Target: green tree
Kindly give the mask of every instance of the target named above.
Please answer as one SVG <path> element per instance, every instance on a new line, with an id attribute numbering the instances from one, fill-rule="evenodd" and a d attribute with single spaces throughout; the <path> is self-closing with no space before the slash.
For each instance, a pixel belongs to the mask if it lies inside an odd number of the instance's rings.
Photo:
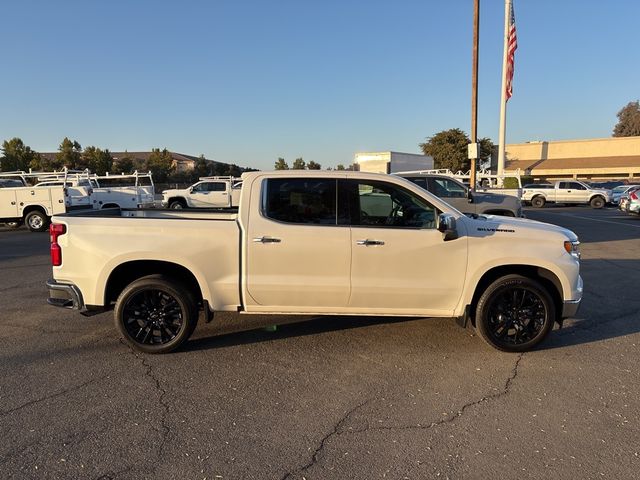
<path id="1" fill-rule="evenodd" d="M 617 113 L 618 121 L 613 130 L 613 136 L 617 137 L 640 136 L 640 104 L 639 100 L 634 102 L 630 102 Z"/>
<path id="2" fill-rule="evenodd" d="M 32 150 L 29 146 L 25 145 L 20 138 L 15 137 L 10 140 L 5 140 L 2 145 L 3 154 L 0 158 L 0 171 L 13 171 L 20 170 L 25 171 L 29 169 L 31 165 L 31 163 L 40 158 L 40 155 Z"/>
<path id="3" fill-rule="evenodd" d="M 86 148 L 82 154 L 82 164 L 86 166 L 90 171 L 100 175 L 105 175 L 106 173 L 111 171 L 113 163 L 113 158 L 108 149 L 102 150 L 94 146 L 91 146 Z"/>
<path id="4" fill-rule="evenodd" d="M 112 166 L 112 170 L 116 173 L 131 174 L 135 170 L 134 161 L 131 157 L 125 156 L 113 162 Z"/>
<path id="5" fill-rule="evenodd" d="M 345 170 L 345 166 L 342 164 L 338 164 L 336 168 L 336 170 L 340 170 L 341 171 Z"/>
<path id="6" fill-rule="evenodd" d="M 173 170 L 173 159 L 170 152 L 165 147 L 162 151 L 158 148 L 153 148 L 151 153 L 148 158 L 145 167 L 146 170 L 151 171 L 154 179 L 161 183 L 166 181 L 169 175 Z"/>
<path id="7" fill-rule="evenodd" d="M 467 171 L 470 167 L 470 163 L 468 158 L 467 145 L 471 142 L 465 132 L 457 128 L 442 131 L 432 136 L 427 138 L 427 142 L 419 144 L 422 151 L 426 155 L 432 156 L 434 160 L 434 167 L 440 169 L 447 168 L 455 172 L 459 170 Z M 480 147 L 480 160 L 485 160 L 490 157 L 493 144 L 490 139 L 486 138 L 479 139 Z"/>
<path id="8" fill-rule="evenodd" d="M 201 177 L 210 176 L 211 170 L 210 162 L 207 162 L 203 154 L 196 160 L 194 167 L 193 173 L 194 181 Z"/>
<path id="9" fill-rule="evenodd" d="M 65 167 L 72 169 L 81 169 L 86 168 L 81 155 L 82 149 L 81 145 L 76 140 L 72 141 L 67 137 L 65 137 L 59 147 L 55 159 L 51 164 L 51 168 L 58 169 Z"/>
<path id="10" fill-rule="evenodd" d="M 306 163 L 301 156 L 300 158 L 296 158 L 292 165 L 292 169 L 297 170 L 304 170 L 306 167 Z"/>
<path id="11" fill-rule="evenodd" d="M 309 161 L 307 165 L 307 168 L 310 170 L 320 170 L 322 165 L 314 161 Z"/>
<path id="12" fill-rule="evenodd" d="M 288 164 L 287 163 L 284 158 L 280 157 L 279 157 L 274 166 L 275 170 L 288 170 L 289 168 Z"/>

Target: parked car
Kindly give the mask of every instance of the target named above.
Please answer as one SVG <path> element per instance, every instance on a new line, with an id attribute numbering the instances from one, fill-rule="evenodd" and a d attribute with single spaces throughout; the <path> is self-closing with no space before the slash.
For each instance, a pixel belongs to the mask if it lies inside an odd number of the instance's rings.
<path id="1" fill-rule="evenodd" d="M 457 317 L 461 326 L 471 322 L 485 342 L 502 351 L 526 351 L 543 340 L 558 320 L 575 315 L 583 293 L 578 238 L 573 232 L 558 226 L 523 219 L 500 216 L 467 217 L 441 199 L 408 180 L 392 175 L 334 171 L 282 171 L 244 173 L 239 211 L 100 210 L 89 213 L 77 212 L 56 216 L 50 229 L 53 278 L 48 283 L 50 305 L 73 308 L 89 315 L 115 306 L 115 325 L 123 337 L 133 348 L 150 353 L 163 353 L 181 346 L 193 332 L 201 309 L 207 322 L 216 310 L 253 314 L 330 314 L 438 317 Z"/>
<path id="2" fill-rule="evenodd" d="M 444 175 L 413 173 L 398 173 L 397 175 L 409 180 L 435 195 L 465 214 L 484 214 L 522 217 L 522 204 L 519 198 L 515 196 L 496 193 L 470 192 L 469 188 L 456 179 Z"/>
<path id="3" fill-rule="evenodd" d="M 624 185 L 624 182 L 620 181 L 608 181 L 606 182 L 592 182 L 589 184 L 591 188 L 596 189 L 606 189 L 611 190 L 619 186 Z"/>
<path id="4" fill-rule="evenodd" d="M 612 191 L 612 203 L 617 205 L 620 201 L 620 198 L 628 192 L 640 187 L 640 185 L 621 185 L 616 187 Z"/>
<path id="5" fill-rule="evenodd" d="M 553 188 L 540 187 L 528 188 L 524 189 L 522 198 L 523 202 L 529 202 L 533 207 L 540 208 L 548 203 L 581 204 L 589 205 L 593 208 L 602 208 L 612 200 L 612 195 L 610 190 L 598 189 L 593 189 L 585 183 L 573 180 L 575 181 L 558 181 L 553 184 Z"/>
<path id="6" fill-rule="evenodd" d="M 628 191 L 625 195 L 621 197 L 620 204 L 619 208 L 627 213 L 636 215 L 640 215 L 640 186 L 637 187 Z"/>
<path id="7" fill-rule="evenodd" d="M 195 208 L 221 208 L 238 207 L 240 196 L 240 188 L 242 183 L 239 179 L 231 177 L 202 177 L 199 182 L 185 189 L 178 189 L 166 190 L 162 192 L 163 197 L 161 204 L 163 207 L 172 209 Z"/>

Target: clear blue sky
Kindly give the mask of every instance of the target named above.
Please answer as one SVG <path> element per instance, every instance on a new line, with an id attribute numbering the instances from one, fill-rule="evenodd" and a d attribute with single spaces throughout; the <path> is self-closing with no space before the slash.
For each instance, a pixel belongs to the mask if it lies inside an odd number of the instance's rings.
<path id="1" fill-rule="evenodd" d="M 109 150 L 146 150 L 157 147 L 263 169 L 271 168 L 276 158 L 283 155 L 290 164 L 298 155 L 326 166 L 351 163 L 354 152 L 384 150 L 418 152 L 418 142 L 441 130 L 458 126 L 469 133 L 472 18 L 473 0 L 376 1 L 333 0 L 103 1 L 20 1 L 4 3 L 0 42 L 2 54 L 0 140 L 17 136 L 38 151 L 54 151 L 64 136 Z M 507 142 L 585 138 L 610 136 L 619 108 L 640 97 L 639 25 L 640 3 L 636 0 L 514 0 L 518 39 L 513 97 L 509 103 Z M 499 107 L 504 1 L 481 0 L 479 135 L 497 140 Z"/>

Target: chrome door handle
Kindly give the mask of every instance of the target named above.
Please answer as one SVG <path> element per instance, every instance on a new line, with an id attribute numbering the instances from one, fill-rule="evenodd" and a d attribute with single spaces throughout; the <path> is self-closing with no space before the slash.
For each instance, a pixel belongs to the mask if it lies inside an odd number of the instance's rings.
<path id="1" fill-rule="evenodd" d="M 365 246 L 380 246 L 385 244 L 385 242 L 384 241 L 376 240 L 364 239 L 366 240 L 357 240 L 356 244 L 358 245 Z"/>
<path id="2" fill-rule="evenodd" d="M 228 195 L 228 193 L 224 192 L 223 191 L 222 195 Z"/>
<path id="3" fill-rule="evenodd" d="M 262 236 L 263 237 L 259 237 L 253 238 L 253 242 L 256 243 L 280 243 L 281 239 L 272 237 Z"/>

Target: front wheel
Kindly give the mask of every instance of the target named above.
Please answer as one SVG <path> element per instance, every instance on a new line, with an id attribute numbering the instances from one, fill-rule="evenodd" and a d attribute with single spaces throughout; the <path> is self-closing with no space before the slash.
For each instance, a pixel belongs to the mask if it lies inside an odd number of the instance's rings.
<path id="1" fill-rule="evenodd" d="M 538 197 L 534 197 L 531 201 L 531 205 L 536 208 L 540 208 L 544 207 L 545 203 L 546 203 L 545 198 L 541 196 L 536 196 Z"/>
<path id="2" fill-rule="evenodd" d="M 198 318 L 198 311 L 197 302 L 193 294 L 181 284 L 161 275 L 152 275 L 138 279 L 127 286 L 117 299 L 114 314 L 114 318 L 116 327 L 126 342 L 136 350 L 148 353 L 167 353 L 177 348 L 187 341 L 195 329 Z"/>
<path id="3" fill-rule="evenodd" d="M 600 197 L 595 197 L 591 199 L 590 204 L 591 208 L 598 209 L 604 208 L 605 202 L 604 198 Z"/>
<path id="4" fill-rule="evenodd" d="M 31 232 L 42 232 L 46 230 L 49 224 L 49 218 L 42 212 L 38 210 L 35 210 L 28 213 L 25 218 L 25 223 Z"/>
<path id="5" fill-rule="evenodd" d="M 186 207 L 185 203 L 181 200 L 174 200 L 169 204 L 169 208 L 172 209 L 182 209 Z"/>
<path id="6" fill-rule="evenodd" d="M 555 317 L 555 307 L 552 299 L 546 288 L 538 282 L 530 278 L 514 274 L 497 279 L 485 291 L 479 299 L 476 310 L 476 329 L 483 340 L 496 349 L 508 352 L 522 352 L 532 348 L 544 339 L 552 328 Z"/>

